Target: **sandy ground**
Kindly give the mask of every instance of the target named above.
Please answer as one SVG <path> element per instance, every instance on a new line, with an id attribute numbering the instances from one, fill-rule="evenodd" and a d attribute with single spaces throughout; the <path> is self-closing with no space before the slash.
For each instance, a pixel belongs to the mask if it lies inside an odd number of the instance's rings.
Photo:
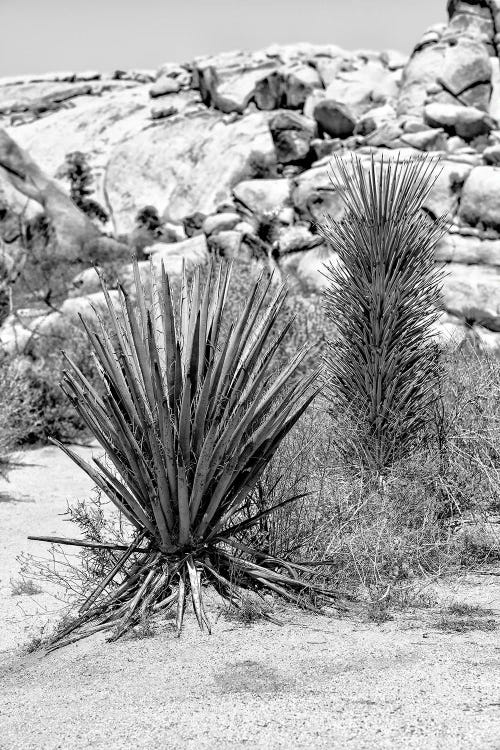
<path id="1" fill-rule="evenodd" d="M 88 496 L 91 482 L 54 447 L 26 453 L 10 476 L 10 484 L 0 483 L 0 749 L 70 750 L 88 748 L 258 748 L 447 749 L 500 749 L 500 630 L 484 632 L 476 628 L 464 633 L 444 632 L 438 628 L 439 608 L 408 612 L 380 625 L 356 619 L 337 619 L 282 610 L 282 627 L 261 621 L 249 627 L 220 617 L 211 636 L 200 634 L 187 613 L 187 629 L 178 640 L 167 623 L 163 632 L 153 637 L 108 644 L 99 635 L 46 656 L 19 651 L 31 631 L 49 617 L 39 609 L 54 608 L 46 591 L 34 597 L 12 596 L 10 579 L 17 576 L 16 556 L 23 551 L 41 552 L 39 544 L 25 541 L 28 533 L 71 535 L 76 533 L 59 514 L 66 510 L 66 501 Z M 500 576 L 468 576 L 441 586 L 442 602 L 465 601 L 489 607 L 500 623 Z"/>

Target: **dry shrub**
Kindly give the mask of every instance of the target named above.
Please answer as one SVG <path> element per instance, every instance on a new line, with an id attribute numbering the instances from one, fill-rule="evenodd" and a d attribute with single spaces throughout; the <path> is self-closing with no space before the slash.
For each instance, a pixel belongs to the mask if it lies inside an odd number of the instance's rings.
<path id="1" fill-rule="evenodd" d="M 24 404 L 29 395 L 29 386 L 24 377 L 21 363 L 14 361 L 10 361 L 7 357 L 0 358 L 0 476 L 5 476 L 10 465 L 9 456 L 19 443 L 22 433 L 22 424 L 24 417 Z"/>

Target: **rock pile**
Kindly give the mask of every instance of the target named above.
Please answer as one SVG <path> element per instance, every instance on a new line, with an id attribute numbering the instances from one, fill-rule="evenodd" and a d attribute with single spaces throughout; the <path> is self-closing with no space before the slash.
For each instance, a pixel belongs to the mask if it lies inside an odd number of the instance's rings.
<path id="1" fill-rule="evenodd" d="M 155 206 L 161 218 L 163 237 L 158 243 L 152 236 L 141 243 L 155 257 L 167 257 L 173 274 L 184 254 L 192 263 L 203 262 L 209 251 L 231 256 L 268 256 L 306 290 L 318 290 L 324 282 L 319 270 L 329 253 L 316 229 L 326 213 L 338 218 L 342 213 L 342 201 L 331 180 L 331 154 L 347 159 L 353 151 L 363 159 L 402 158 L 424 151 L 440 155 L 443 168 L 424 209 L 432 216 L 448 215 L 450 228 L 438 248 L 436 260 L 447 265 L 442 332 L 462 337 L 473 334 L 488 347 L 500 347 L 500 0 L 449 0 L 449 22 L 428 28 L 408 59 L 397 51 L 344 50 L 332 45 L 276 45 L 255 53 L 233 52 L 198 58 L 188 64 L 168 63 L 154 71 L 46 75 L 38 78 L 0 79 L 0 166 L 0 185 L 12 209 L 33 214 L 44 206 L 62 239 L 70 236 L 73 222 L 79 230 L 66 247 L 77 256 L 90 246 L 112 252 L 113 247 L 78 215 L 66 197 L 66 186 L 55 177 L 67 153 L 78 150 L 86 153 L 96 176 L 97 198 L 111 216 L 107 232 L 130 240 L 137 212 L 145 206 Z M 95 293 L 95 277 L 82 275 L 71 288 L 71 296 Z M 22 180 L 12 172 L 13 156 L 19 170 L 36 178 Z"/>

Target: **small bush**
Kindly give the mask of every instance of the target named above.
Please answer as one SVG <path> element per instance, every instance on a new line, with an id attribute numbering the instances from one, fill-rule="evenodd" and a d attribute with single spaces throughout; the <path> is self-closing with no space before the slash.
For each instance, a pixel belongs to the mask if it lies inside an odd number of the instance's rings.
<path id="1" fill-rule="evenodd" d="M 0 356 L 0 475 L 6 476 L 10 464 L 9 456 L 22 442 L 25 432 L 25 404 L 30 397 L 29 384 L 24 376 L 23 370 L 20 363 L 5 356 Z"/>
<path id="2" fill-rule="evenodd" d="M 11 596 L 22 596 L 20 595 L 32 596 L 41 593 L 43 590 L 40 585 L 31 579 L 22 578 L 14 580 L 11 580 Z"/>
<path id="3" fill-rule="evenodd" d="M 65 165 L 58 175 L 68 179 L 70 183 L 70 196 L 74 203 L 88 216 L 93 219 L 97 219 L 100 223 L 105 223 L 109 218 L 107 213 L 102 206 L 90 197 L 94 190 L 92 186 L 94 181 L 87 155 L 78 151 L 66 154 Z"/>
<path id="4" fill-rule="evenodd" d="M 227 620 L 240 623 L 246 626 L 250 626 L 256 622 L 270 618 L 272 611 L 272 606 L 264 600 L 257 597 L 246 594 L 240 600 L 232 601 L 225 610 L 224 615 Z"/>

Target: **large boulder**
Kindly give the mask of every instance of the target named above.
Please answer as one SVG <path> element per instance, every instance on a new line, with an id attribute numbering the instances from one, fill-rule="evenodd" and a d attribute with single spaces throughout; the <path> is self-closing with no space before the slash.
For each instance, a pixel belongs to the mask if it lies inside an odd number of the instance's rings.
<path id="1" fill-rule="evenodd" d="M 481 225 L 495 229 L 500 231 L 500 167 L 486 166 L 478 166 L 471 171 L 464 185 L 461 197 L 459 213 L 461 219 L 472 226 Z"/>
<path id="2" fill-rule="evenodd" d="M 334 99 L 326 98 L 318 102 L 315 106 L 313 112 L 313 116 L 317 123 L 320 134 L 325 133 L 331 137 L 343 139 L 347 138 L 353 134 L 356 126 L 356 118 L 354 114 L 347 105 Z"/>
<path id="3" fill-rule="evenodd" d="M 233 194 L 236 200 L 251 212 L 257 214 L 266 213 L 276 211 L 289 202 L 290 198 L 290 192 L 291 188 L 290 181 L 286 179 L 255 179 L 241 182 L 233 188 Z"/>
<path id="4" fill-rule="evenodd" d="M 203 102 L 208 106 L 214 107 L 226 113 L 236 112 L 242 114 L 253 99 L 263 109 L 272 109 L 278 106 L 282 96 L 283 78 L 276 79 L 278 64 L 264 53 L 255 53 L 251 55 L 241 52 L 230 52 L 219 55 L 195 59 L 193 84 L 200 92 Z"/>
<path id="5" fill-rule="evenodd" d="M 437 178 L 433 186 L 431 191 L 423 204 L 425 208 L 435 219 L 446 215 L 448 219 L 455 215 L 458 208 L 460 193 L 464 183 L 472 169 L 471 165 L 464 163 L 444 160 L 437 166 Z"/>
<path id="6" fill-rule="evenodd" d="M 22 354 L 40 336 L 69 336 L 72 325 L 81 330 L 80 316 L 91 319 L 95 319 L 95 310 L 104 311 L 107 307 L 103 291 L 97 291 L 90 294 L 72 297 L 65 300 L 58 311 L 35 309 L 19 310 L 14 314 L 9 315 L 0 328 L 0 351 L 9 355 Z M 110 296 L 114 305 L 118 305 L 118 291 L 110 290 Z"/>
<path id="7" fill-rule="evenodd" d="M 116 242 L 110 238 L 103 236 L 92 222 L 74 203 L 58 183 L 44 172 L 27 152 L 22 149 L 5 131 L 0 129 L 0 177 L 15 190 L 40 205 L 49 221 L 55 237 L 54 253 L 66 261 L 83 260 L 103 260 L 124 249 Z"/>
<path id="8" fill-rule="evenodd" d="M 500 331 L 500 269 L 481 266 L 468 266 L 457 263 L 451 263 L 446 266 L 446 274 L 443 286 L 443 301 L 445 310 L 454 315 L 465 319 L 470 323 L 477 323 L 492 331 Z"/>
<path id="9" fill-rule="evenodd" d="M 208 236 L 223 231 L 232 230 L 241 220 L 240 214 L 233 212 L 221 212 L 206 217 L 202 226 L 203 232 Z"/>
<path id="10" fill-rule="evenodd" d="M 336 219 L 340 219 L 344 212 L 344 202 L 338 190 L 332 182 L 332 169 L 328 163 L 313 168 L 302 173 L 293 182 L 292 196 L 293 204 L 300 218 L 304 220 L 316 222 L 321 224 L 325 221 L 325 217 L 329 215 Z"/>
<path id="11" fill-rule="evenodd" d="M 352 64 L 351 69 L 340 71 L 328 86 L 324 94 L 326 99 L 337 101 L 347 106 L 357 119 L 373 107 L 395 102 L 399 92 L 400 71 L 392 71 L 385 67 L 379 59 L 372 59 L 365 62 L 357 60 Z"/>
<path id="12" fill-rule="evenodd" d="M 277 244 L 280 255 L 286 255 L 307 250 L 319 244 L 323 244 L 322 238 L 317 235 L 312 234 L 310 230 L 303 224 L 296 224 L 292 226 L 282 227 L 278 234 Z"/>
<path id="13" fill-rule="evenodd" d="M 233 229 L 234 230 L 224 230 L 210 236 L 209 241 L 209 246 L 211 252 L 226 258 L 235 258 L 239 256 L 244 236 L 243 232 L 238 231 Z"/>
<path id="14" fill-rule="evenodd" d="M 475 107 L 470 106 L 468 107 L 458 104 L 441 102 L 435 102 L 427 105 L 424 109 L 424 119 L 426 123 L 432 127 L 442 127 L 449 133 L 453 135 L 457 135 L 466 140 L 470 140 L 480 135 L 488 134 L 496 125 L 493 119 L 485 112 Z"/>
<path id="15" fill-rule="evenodd" d="M 334 266 L 338 261 L 338 256 L 330 250 L 326 244 L 323 244 L 302 254 L 302 257 L 296 267 L 295 274 L 305 291 L 309 293 L 314 292 L 320 292 L 329 286 L 330 283 L 326 275 L 327 265 L 333 264 Z"/>
<path id="16" fill-rule="evenodd" d="M 245 171 L 256 153 L 267 159 L 274 159 L 274 147 L 268 126 L 268 115 L 261 113 L 251 114 L 227 124 L 219 113 L 207 111 L 187 118 L 176 118 L 160 123 L 152 129 L 140 132 L 120 144 L 112 153 L 106 171 L 106 190 L 118 231 L 127 232 L 132 229 L 134 218 L 140 206 L 152 204 L 173 221 L 197 211 L 207 215 L 214 212 L 218 205 L 231 197 L 232 187 L 240 174 Z"/>
<path id="17" fill-rule="evenodd" d="M 435 257 L 437 261 L 449 262 L 471 265 L 471 264 L 478 265 L 500 266 L 500 240 L 482 239 L 476 236 L 467 236 L 457 233 L 448 233 L 438 242 L 435 252 Z"/>
<path id="18" fill-rule="evenodd" d="M 199 234 L 177 243 L 157 243 L 148 248 L 148 252 L 156 268 L 162 261 L 168 274 L 177 275 L 181 273 L 183 262 L 188 272 L 197 266 L 206 264 L 209 258 L 207 242 L 206 238 L 204 234 Z"/>
<path id="19" fill-rule="evenodd" d="M 284 80 L 284 94 L 285 106 L 292 109 L 302 108 L 308 96 L 315 90 L 319 90 L 323 88 L 323 83 L 317 69 L 310 64 L 298 63 L 282 68 L 281 73 Z"/>
<path id="20" fill-rule="evenodd" d="M 155 98 L 165 96 L 165 95 L 178 93 L 181 89 L 181 85 L 180 81 L 171 77 L 163 74 L 160 78 L 158 78 L 149 90 L 150 97 Z"/>
<path id="21" fill-rule="evenodd" d="M 422 118 L 425 106 L 433 101 L 456 104 L 460 103 L 466 106 L 473 106 L 483 111 L 488 112 L 491 90 L 491 67 L 488 50 L 480 38 L 464 34 L 444 36 L 441 29 L 441 34 L 434 32 L 434 36 L 428 41 L 418 43 L 403 73 L 397 108 L 398 115 Z"/>
<path id="22" fill-rule="evenodd" d="M 316 128 L 315 121 L 296 112 L 281 110 L 269 122 L 269 126 L 276 152 L 276 160 L 282 164 L 300 164 L 306 161 L 310 154 L 312 141 L 315 135 Z"/>

